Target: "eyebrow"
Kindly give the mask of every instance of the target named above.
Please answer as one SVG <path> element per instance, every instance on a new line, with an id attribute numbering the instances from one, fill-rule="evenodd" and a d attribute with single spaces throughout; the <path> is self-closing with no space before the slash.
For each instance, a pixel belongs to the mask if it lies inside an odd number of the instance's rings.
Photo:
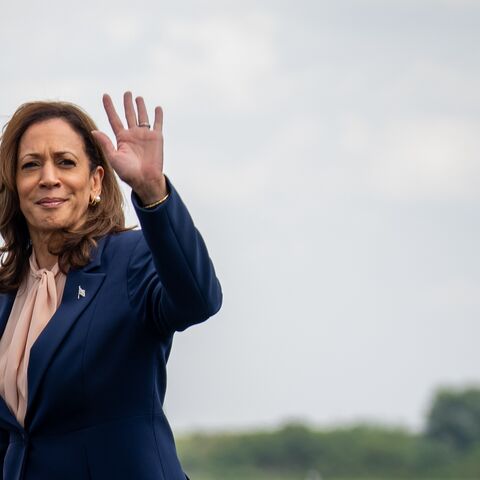
<path id="1" fill-rule="evenodd" d="M 44 156 L 42 155 L 34 152 L 30 152 L 23 155 L 23 156 L 19 158 L 20 161 L 23 160 L 28 157 L 38 158 L 42 158 Z M 78 158 L 73 152 L 66 150 L 60 150 L 62 151 L 58 151 L 54 152 L 54 157 L 56 157 L 67 154 L 70 154 L 78 160 Z"/>

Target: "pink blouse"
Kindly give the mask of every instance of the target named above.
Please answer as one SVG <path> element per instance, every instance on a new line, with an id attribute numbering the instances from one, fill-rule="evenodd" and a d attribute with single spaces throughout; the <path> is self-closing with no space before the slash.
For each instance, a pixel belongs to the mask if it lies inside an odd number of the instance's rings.
<path id="1" fill-rule="evenodd" d="M 38 267 L 34 252 L 30 258 L 30 271 L 19 288 L 3 335 L 0 341 L 0 393 L 8 406 L 19 422 L 23 427 L 26 412 L 28 396 L 28 382 L 27 377 L 30 349 L 57 309 L 61 302 L 66 279 L 66 275 L 59 270 L 58 263 L 50 270 Z"/>

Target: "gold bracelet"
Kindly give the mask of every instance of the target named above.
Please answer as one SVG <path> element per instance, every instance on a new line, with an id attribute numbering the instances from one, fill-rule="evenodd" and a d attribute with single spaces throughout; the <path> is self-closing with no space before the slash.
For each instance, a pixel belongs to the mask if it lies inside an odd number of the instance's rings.
<path id="1" fill-rule="evenodd" d="M 167 193 L 165 197 L 162 198 L 162 199 L 152 203 L 143 206 L 144 209 L 150 209 L 155 207 L 161 204 L 162 203 L 169 197 L 170 193 Z"/>

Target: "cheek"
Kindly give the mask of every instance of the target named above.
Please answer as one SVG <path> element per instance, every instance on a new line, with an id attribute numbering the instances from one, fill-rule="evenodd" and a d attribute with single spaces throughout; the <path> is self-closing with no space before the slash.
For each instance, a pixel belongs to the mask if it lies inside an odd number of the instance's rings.
<path id="1" fill-rule="evenodd" d="M 74 202 L 75 208 L 78 212 L 82 214 L 88 209 L 88 205 L 90 200 L 91 192 L 89 183 L 88 185 L 82 184 L 75 188 Z"/>
<path id="2" fill-rule="evenodd" d="M 81 194 L 80 194 L 83 200 L 84 200 L 88 203 L 90 196 L 91 188 L 89 183 L 86 187 L 85 184 L 81 190 Z"/>
<path id="3" fill-rule="evenodd" d="M 91 187 L 90 180 L 89 176 L 82 175 L 81 177 L 74 176 L 67 178 L 65 177 L 64 185 L 67 191 L 74 194 L 77 199 L 80 200 L 89 199 Z"/>
<path id="4" fill-rule="evenodd" d="M 22 207 L 26 202 L 28 198 L 33 190 L 35 186 L 35 182 L 26 180 L 27 179 L 20 179 L 22 180 L 17 180 L 16 185 L 17 193 L 19 200 L 20 206 Z"/>

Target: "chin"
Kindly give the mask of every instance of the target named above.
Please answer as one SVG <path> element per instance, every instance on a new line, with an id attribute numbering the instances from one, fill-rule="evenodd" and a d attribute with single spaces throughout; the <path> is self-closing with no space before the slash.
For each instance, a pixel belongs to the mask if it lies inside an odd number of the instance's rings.
<path id="1" fill-rule="evenodd" d="M 33 230 L 41 234 L 47 234 L 64 229 L 71 229 L 78 223 L 75 221 L 72 222 L 72 218 L 71 217 L 67 219 L 65 218 L 44 218 L 34 223 L 29 225 L 29 230 L 32 231 Z"/>

